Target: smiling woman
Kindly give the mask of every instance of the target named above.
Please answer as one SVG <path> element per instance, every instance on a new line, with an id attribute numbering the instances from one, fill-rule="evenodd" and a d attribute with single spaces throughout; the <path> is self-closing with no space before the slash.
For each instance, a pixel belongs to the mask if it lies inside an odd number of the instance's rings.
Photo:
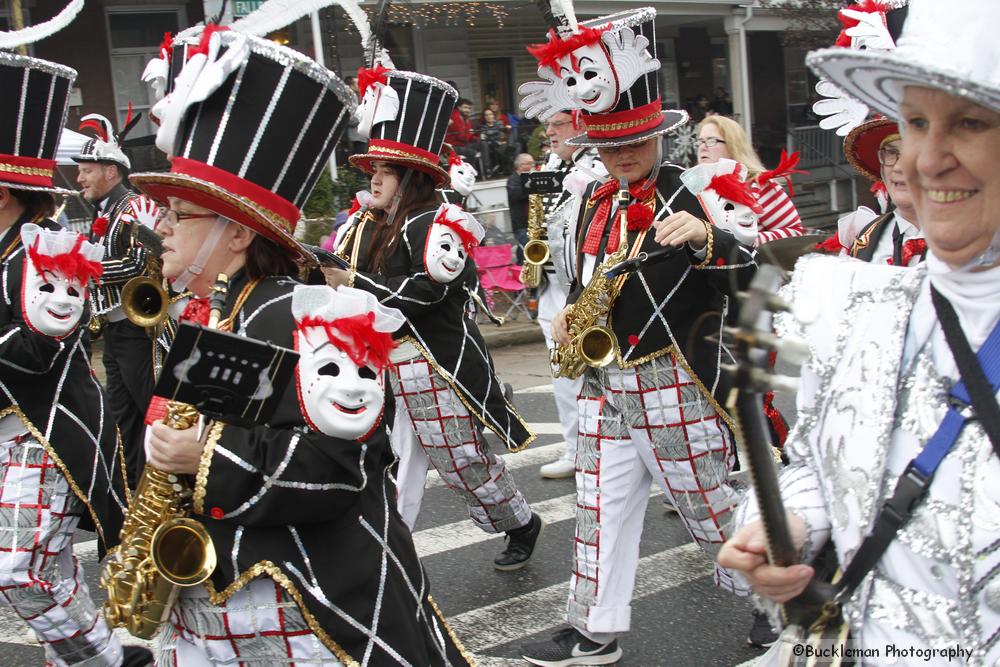
<path id="1" fill-rule="evenodd" d="M 820 74 L 876 110 L 898 120 L 903 134 L 898 161 L 929 249 L 925 264 L 913 270 L 825 257 L 801 259 L 792 275 L 792 310 L 779 324 L 779 332 L 808 342 L 810 357 L 801 371 L 798 424 L 784 449 L 790 463 L 780 479 L 781 493 L 804 564 L 781 568 L 767 564 L 765 531 L 749 496 L 734 520 L 740 528 L 719 554 L 719 563 L 739 571 L 766 601 L 784 602 L 798 596 L 815 573 L 809 563 L 830 540 L 844 572 L 838 595 L 856 647 L 867 652 L 893 644 L 924 652 L 943 645 L 960 646 L 974 656 L 969 663 L 994 665 L 1000 661 L 997 633 L 1000 592 L 1000 465 L 996 393 L 1000 380 L 994 364 L 1000 352 L 1000 188 L 1000 67 L 994 29 L 1000 19 L 1000 6 L 992 0 L 968 0 L 962 3 L 913 0 L 896 51 L 833 49 L 812 53 L 806 60 Z"/>

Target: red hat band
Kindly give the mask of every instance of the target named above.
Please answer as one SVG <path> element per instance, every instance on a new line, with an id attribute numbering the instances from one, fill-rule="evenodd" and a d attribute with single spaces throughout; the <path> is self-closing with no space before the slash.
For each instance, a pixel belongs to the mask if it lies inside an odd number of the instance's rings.
<path id="1" fill-rule="evenodd" d="M 0 153 L 0 181 L 11 183 L 19 183 L 27 186 L 44 187 L 53 187 L 53 180 L 57 162 L 48 159 L 19 156 Z"/>
<path id="2" fill-rule="evenodd" d="M 208 182 L 230 193 L 249 201 L 264 212 L 270 221 L 288 234 L 292 234 L 301 214 L 299 210 L 293 203 L 265 188 L 222 169 L 189 158 L 173 157 L 170 173 L 190 176 L 197 179 Z M 233 215 L 225 214 L 237 221 L 256 228 L 255 221 L 244 217 L 238 214 Z"/>
<path id="3" fill-rule="evenodd" d="M 657 99 L 645 105 L 621 111 L 597 114 L 586 114 L 586 133 L 588 137 L 595 139 L 610 139 L 625 138 L 658 127 L 663 119 L 661 100 Z"/>

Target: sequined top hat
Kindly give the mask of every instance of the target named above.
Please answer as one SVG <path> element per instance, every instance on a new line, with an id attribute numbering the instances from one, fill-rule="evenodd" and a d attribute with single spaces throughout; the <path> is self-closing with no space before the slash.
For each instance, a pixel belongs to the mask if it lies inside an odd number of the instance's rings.
<path id="1" fill-rule="evenodd" d="M 369 174 L 373 173 L 372 161 L 381 161 L 416 169 L 431 176 L 438 187 L 449 182 L 449 175 L 440 165 L 440 156 L 447 127 L 458 98 L 458 92 L 444 81 L 418 73 L 389 69 L 377 64 L 374 68 L 358 70 L 358 86 L 363 98 L 357 111 L 359 121 L 358 132 L 369 139 L 366 153 L 348 157 L 351 164 Z"/>
<path id="2" fill-rule="evenodd" d="M 121 132 L 116 133 L 112 124 L 107 118 L 99 114 L 88 114 L 81 118 L 80 130 L 93 130 L 96 135 L 84 143 L 78 154 L 71 156 L 76 163 L 93 163 L 116 164 L 128 171 L 131 167 L 130 161 L 122 149 L 122 143 L 125 137 L 138 121 L 140 116 L 133 116 L 132 109 L 130 103 L 127 120 Z"/>
<path id="3" fill-rule="evenodd" d="M 806 61 L 810 67 L 874 110 L 896 119 L 905 87 L 910 85 L 935 88 L 996 110 L 1000 110 L 1000 41 L 996 36 L 996 27 L 1000 22 L 1000 4 L 994 0 L 963 0 L 959 2 L 943 2 L 939 0 L 911 0 L 902 33 L 893 52 L 884 52 L 837 49 L 823 49 L 808 54 Z"/>
<path id="4" fill-rule="evenodd" d="M 0 129 L 0 186 L 24 190 L 46 191 L 58 194 L 75 194 L 70 190 L 54 187 L 53 180 L 56 170 L 55 156 L 58 142 L 67 117 L 70 90 L 77 73 L 73 69 L 40 59 L 0 51 Z"/>
<path id="5" fill-rule="evenodd" d="M 654 8 L 639 8 L 577 23 L 567 11 L 568 29 L 550 30 L 548 42 L 528 47 L 539 62 L 538 73 L 545 81 L 524 83 L 518 90 L 523 96 L 520 105 L 526 116 L 546 120 L 558 112 L 583 111 L 587 132 L 566 142 L 575 146 L 619 146 L 640 142 L 650 137 L 671 131 L 687 121 L 687 113 L 680 110 L 662 111 L 658 78 L 660 63 L 656 58 L 655 13 Z"/>
<path id="6" fill-rule="evenodd" d="M 844 143 L 844 154 L 850 164 L 861 174 L 873 182 L 881 181 L 881 167 L 878 157 L 878 152 L 886 143 L 900 138 L 899 127 L 896 121 L 882 117 L 878 117 L 857 125 L 846 137 Z"/>
<path id="7" fill-rule="evenodd" d="M 155 105 L 153 113 L 161 120 L 155 143 L 171 157 L 171 170 L 166 173 L 139 173 L 130 178 L 137 187 L 161 202 L 172 196 L 190 201 L 246 226 L 288 250 L 300 260 L 311 261 L 312 254 L 292 236 L 303 205 L 326 164 L 352 110 L 348 89 L 334 74 L 303 55 L 264 39 L 211 25 L 202 30 L 197 48 L 187 50 L 187 59 L 167 96 Z"/>

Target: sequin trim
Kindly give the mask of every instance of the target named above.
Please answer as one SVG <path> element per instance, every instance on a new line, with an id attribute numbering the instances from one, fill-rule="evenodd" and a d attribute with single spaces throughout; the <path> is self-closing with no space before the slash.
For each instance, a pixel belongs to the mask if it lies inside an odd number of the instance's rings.
<path id="1" fill-rule="evenodd" d="M 215 448 L 221 436 L 226 423 L 216 421 L 211 427 L 200 459 L 194 487 L 192 500 L 194 513 L 204 515 L 204 503 L 209 472 Z"/>
<path id="2" fill-rule="evenodd" d="M 470 667 L 475 667 L 477 664 L 473 656 L 464 646 L 457 636 L 434 599 L 428 593 L 427 600 L 438 619 L 445 628 L 449 636 L 455 644 L 463 658 L 469 663 Z"/>

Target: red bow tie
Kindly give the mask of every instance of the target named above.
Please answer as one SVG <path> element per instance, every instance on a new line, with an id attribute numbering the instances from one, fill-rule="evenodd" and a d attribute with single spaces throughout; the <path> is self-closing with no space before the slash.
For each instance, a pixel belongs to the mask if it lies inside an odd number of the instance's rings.
<path id="1" fill-rule="evenodd" d="M 619 189 L 618 181 L 611 180 L 598 187 L 590 197 L 590 202 L 597 205 L 595 213 L 582 247 L 582 253 L 596 256 L 606 227 L 610 216 L 612 203 Z M 655 191 L 655 183 L 644 187 L 645 180 L 629 186 L 629 192 L 632 198 L 640 202 L 644 201 Z M 607 255 L 614 252 L 618 249 L 620 237 L 620 216 L 616 216 L 609 235 L 605 251 Z"/>
<path id="2" fill-rule="evenodd" d="M 927 244 L 925 239 L 921 238 L 916 238 L 905 241 L 902 247 L 901 256 L 901 260 L 902 266 L 909 266 L 910 261 L 914 256 L 922 258 L 927 249 Z"/>

